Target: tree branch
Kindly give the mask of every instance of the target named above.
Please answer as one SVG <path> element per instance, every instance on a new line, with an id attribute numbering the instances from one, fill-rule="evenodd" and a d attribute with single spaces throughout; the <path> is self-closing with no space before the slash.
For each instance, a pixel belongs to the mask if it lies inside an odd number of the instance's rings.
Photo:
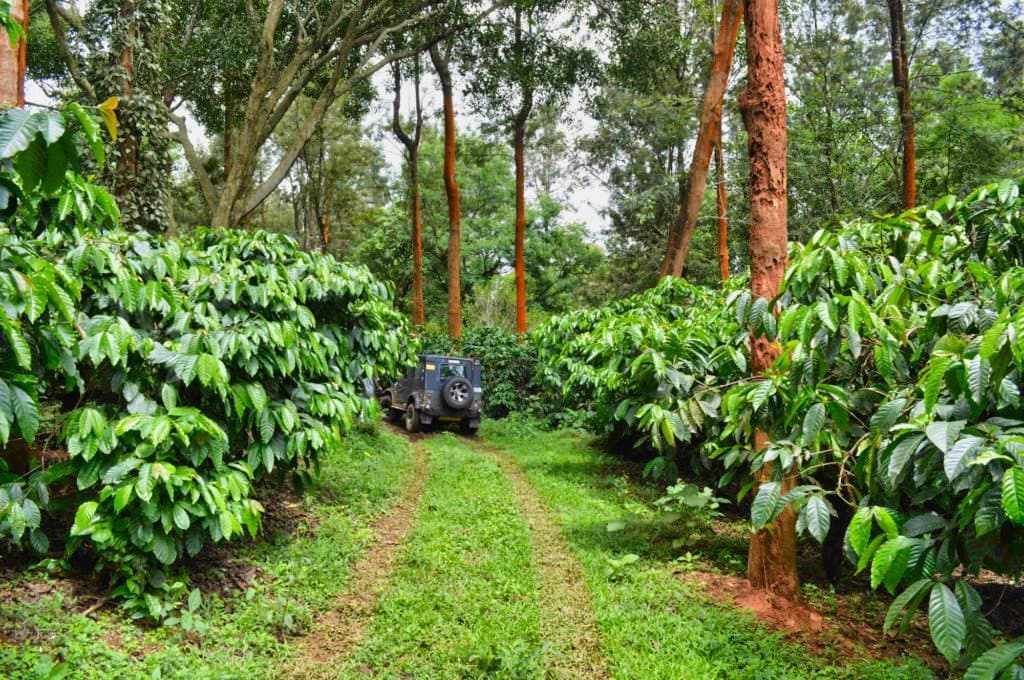
<path id="1" fill-rule="evenodd" d="M 168 108 L 166 114 L 170 121 L 176 125 L 177 131 L 176 135 L 183 148 L 187 160 L 200 185 L 201 191 L 206 202 L 211 211 L 216 209 L 217 201 L 217 196 L 210 177 L 196 151 L 188 135 L 187 128 L 184 117 L 173 114 Z"/>
<path id="2" fill-rule="evenodd" d="M 67 21 L 70 15 L 61 11 L 55 0 L 45 0 L 46 10 L 52 26 L 58 49 L 70 75 L 79 88 L 95 101 L 96 97 L 95 89 L 89 80 L 82 74 L 76 58 L 71 52 L 62 22 L 62 18 Z M 78 21 L 77 26 L 81 26 L 80 18 L 75 13 L 73 17 Z M 68 21 L 74 26 L 74 22 Z"/>

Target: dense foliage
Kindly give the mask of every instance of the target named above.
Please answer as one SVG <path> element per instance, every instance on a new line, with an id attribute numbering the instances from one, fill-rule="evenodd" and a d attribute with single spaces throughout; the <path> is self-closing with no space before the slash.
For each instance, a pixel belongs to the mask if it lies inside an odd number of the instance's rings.
<path id="1" fill-rule="evenodd" d="M 304 253 L 289 238 L 260 232 L 198 230 L 175 240 L 103 227 L 118 218 L 111 198 L 64 168 L 50 181 L 50 165 L 66 151 L 59 114 L 4 114 L 0 134 L 16 124 L 33 125 L 5 183 L 21 197 L 0 235 L 4 269 L 3 304 L 2 441 L 13 432 L 30 445 L 39 426 L 39 405 L 45 395 L 75 407 L 64 415 L 59 439 L 66 443 L 68 459 L 46 472 L 51 481 L 63 477 L 75 480 L 77 509 L 67 545 L 67 555 L 87 548 L 118 585 L 114 591 L 138 612 L 158 618 L 168 611 L 160 593 L 178 594 L 184 585 L 167 579 L 168 570 L 209 543 L 258 532 L 263 508 L 253 496 L 254 481 L 271 474 L 303 483 L 316 471 L 319 453 L 334 445 L 370 405 L 361 394 L 362 380 L 394 371 L 409 359 L 404 318 L 391 307 L 392 292 L 364 269 L 340 264 L 329 256 Z M 44 552 L 47 543 L 38 533 L 41 486 L 16 480 L 1 499 L 8 533 L 17 540 L 30 527 L 33 546 Z M 23 157 L 42 145 L 41 180 Z M 61 128 L 53 133 L 42 121 Z"/>
<path id="2" fill-rule="evenodd" d="M 778 300 L 752 299 L 749 292 L 707 293 L 670 280 L 647 293 L 602 309 L 555 319 L 539 332 L 546 372 L 575 402 L 588 406 L 605 429 L 624 428 L 662 453 L 678 441 L 704 438 L 704 448 L 687 450 L 723 471 L 723 481 L 771 465 L 777 480 L 761 485 L 751 507 L 754 526 L 763 527 L 791 503 L 799 512 L 798 527 L 822 541 L 838 508 L 845 504 L 856 508 L 845 542 L 860 571 L 869 568 L 873 585 L 900 592 L 886 625 L 906 624 L 927 597 L 933 640 L 950 661 L 970 662 L 991 647 L 994 633 L 982 615 L 981 599 L 964 578 L 986 568 L 1011 576 L 1020 575 L 1024 519 L 1024 465 L 1022 461 L 1024 346 L 1021 298 L 1024 282 L 1024 180 L 1008 180 L 980 188 L 960 202 L 951 197 L 906 214 L 847 223 L 838 231 L 820 231 L 805 245 L 795 244 L 783 290 Z M 742 347 L 751 331 L 778 340 L 783 350 L 767 378 L 747 379 Z M 774 444 L 759 452 L 752 446 L 754 429 L 768 432 Z M 1005 649 L 984 655 L 978 663 L 1013 662 Z M 797 473 L 804 483 L 783 495 L 781 478 Z"/>

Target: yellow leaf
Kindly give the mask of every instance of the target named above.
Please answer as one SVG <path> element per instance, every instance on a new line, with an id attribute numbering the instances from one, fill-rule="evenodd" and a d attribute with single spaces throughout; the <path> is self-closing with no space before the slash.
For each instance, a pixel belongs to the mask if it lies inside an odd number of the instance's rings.
<path id="1" fill-rule="evenodd" d="M 118 105 L 118 98 L 112 96 L 107 99 L 97 107 L 101 117 L 108 130 L 113 141 L 117 142 L 117 119 L 114 111 Z"/>

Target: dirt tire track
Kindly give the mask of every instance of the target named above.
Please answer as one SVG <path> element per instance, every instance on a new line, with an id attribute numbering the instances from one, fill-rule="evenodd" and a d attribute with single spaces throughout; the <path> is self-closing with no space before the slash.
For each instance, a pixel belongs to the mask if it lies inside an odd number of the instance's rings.
<path id="1" fill-rule="evenodd" d="M 564 537 L 560 528 L 550 516 L 550 511 L 522 469 L 502 449 L 474 438 L 464 437 L 463 442 L 495 460 L 511 483 L 516 494 L 521 512 L 530 530 L 530 542 L 539 581 L 541 614 L 541 633 L 544 640 L 550 641 L 561 654 L 553 658 L 548 672 L 554 677 L 568 679 L 609 679 L 603 654 L 591 597 L 582 567 Z"/>
<path id="2" fill-rule="evenodd" d="M 300 679 L 336 677 L 338 664 L 361 642 L 373 621 L 379 599 L 405 543 L 409 531 L 417 519 L 420 501 L 428 474 L 429 456 L 419 437 L 410 442 L 414 458 L 412 476 L 406 484 L 398 501 L 371 526 L 375 540 L 362 558 L 351 567 L 351 578 L 345 590 L 337 599 L 332 609 L 315 620 L 309 635 L 296 642 L 297 654 L 282 671 L 283 677 Z"/>

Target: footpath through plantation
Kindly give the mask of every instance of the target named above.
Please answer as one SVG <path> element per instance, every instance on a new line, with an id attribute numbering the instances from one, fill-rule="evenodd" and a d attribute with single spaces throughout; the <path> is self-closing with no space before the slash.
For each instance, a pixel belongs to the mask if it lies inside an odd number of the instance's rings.
<path id="1" fill-rule="evenodd" d="M 390 431 L 361 430 L 323 458 L 323 471 L 307 500 L 276 498 L 282 508 L 266 519 L 266 538 L 206 561 L 205 586 L 225 588 L 225 598 L 205 598 L 192 615 L 203 624 L 202 635 L 175 626 L 139 627 L 108 608 L 86 613 L 86 599 L 67 582 L 30 574 L 0 590 L 0 618 L 20 625 L 2 630 L 0 669 L 9 677 L 271 677 L 718 678 L 753 677 L 907 678 L 932 677 L 927 667 L 891 651 L 919 639 L 901 639 L 888 649 L 868 649 L 825 626 L 816 633 L 799 621 L 790 628 L 765 625 L 722 596 L 732 573 L 742 569 L 745 548 L 741 529 L 722 521 L 698 528 L 697 543 L 706 559 L 676 559 L 669 538 L 654 540 L 649 532 L 608 532 L 608 518 L 625 517 L 649 500 L 651 487 L 637 484 L 629 467 L 594 448 L 589 438 L 567 431 L 543 432 L 521 419 L 487 422 L 479 440 L 437 432 L 412 441 Z M 838 607 L 836 596 L 823 592 L 816 604 L 821 612 Z M 238 589 L 231 583 L 244 564 L 250 579 Z M 12 587 L 31 588 L 33 598 L 12 597 Z"/>

